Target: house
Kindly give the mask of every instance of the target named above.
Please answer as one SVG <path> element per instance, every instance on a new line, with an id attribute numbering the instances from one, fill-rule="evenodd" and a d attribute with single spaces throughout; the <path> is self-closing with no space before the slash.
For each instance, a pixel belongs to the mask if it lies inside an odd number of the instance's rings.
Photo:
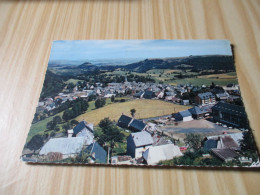
<path id="1" fill-rule="evenodd" d="M 226 92 L 222 93 L 220 93 L 216 94 L 216 98 L 219 100 L 228 100 L 229 98 L 229 94 Z"/>
<path id="2" fill-rule="evenodd" d="M 106 98 L 111 98 L 113 95 L 115 98 L 116 94 L 108 92 L 106 92 L 104 96 Z"/>
<path id="3" fill-rule="evenodd" d="M 218 102 L 215 106 L 212 107 L 212 113 L 213 119 L 215 122 L 219 122 L 224 123 L 228 125 L 233 126 L 239 128 L 244 128 L 248 129 L 249 128 L 249 124 L 245 110 L 246 109 L 242 106 L 235 105 L 222 102 Z"/>
<path id="4" fill-rule="evenodd" d="M 169 92 L 165 92 L 165 100 L 172 100 L 172 98 L 176 96 L 176 93 L 171 91 L 167 91 Z"/>
<path id="5" fill-rule="evenodd" d="M 111 157 L 111 164 L 115 165 L 119 164 L 124 165 L 124 164 L 126 165 L 130 165 L 135 164 L 135 160 L 130 156 L 126 155 L 124 156 L 115 156 Z"/>
<path id="6" fill-rule="evenodd" d="M 145 92 L 143 91 L 141 91 L 137 93 L 134 95 L 134 97 L 139 98 L 143 98 L 143 96 Z"/>
<path id="7" fill-rule="evenodd" d="M 147 126 L 144 122 L 140 120 L 135 119 L 130 123 L 129 128 L 129 129 L 135 132 L 139 132 L 145 130 Z"/>
<path id="8" fill-rule="evenodd" d="M 193 120 L 191 113 L 190 114 L 189 110 L 183 110 L 185 111 L 178 112 L 178 113 L 174 115 L 175 120 L 177 121 L 181 121 L 185 122 Z"/>
<path id="9" fill-rule="evenodd" d="M 240 149 L 239 144 L 236 143 L 231 136 L 225 135 L 227 136 L 221 137 L 220 138 L 218 142 L 217 147 L 218 149 L 227 148 L 234 150 L 238 150 Z"/>
<path id="10" fill-rule="evenodd" d="M 146 90 L 143 95 L 143 98 L 147 99 L 151 99 L 155 97 L 155 93 L 152 91 Z"/>
<path id="11" fill-rule="evenodd" d="M 241 156 L 233 150 L 228 148 L 224 148 L 226 149 L 213 149 L 211 150 L 212 154 L 224 161 L 226 162 L 231 161 L 236 158 Z"/>
<path id="12" fill-rule="evenodd" d="M 194 107 L 189 109 L 189 111 L 194 119 L 198 119 L 203 118 L 209 115 L 209 110 L 206 109 L 201 107 L 196 106 Z"/>
<path id="13" fill-rule="evenodd" d="M 214 139 L 208 139 L 210 140 L 206 140 L 204 143 L 203 149 L 206 151 L 211 151 L 211 149 L 213 149 L 217 148 L 218 142 L 218 140 Z"/>
<path id="14" fill-rule="evenodd" d="M 216 103 L 215 96 L 210 92 L 205 92 L 207 93 L 202 93 L 198 94 L 195 98 L 195 103 L 198 105 L 204 106 L 213 105 Z"/>
<path id="15" fill-rule="evenodd" d="M 222 137 L 228 136 L 232 138 L 235 142 L 238 146 L 239 145 L 241 140 L 243 139 L 243 133 L 233 133 L 229 134 L 226 134 L 214 136 L 210 136 L 206 137 L 206 141 L 207 140 L 213 139 L 218 140 Z"/>
<path id="16" fill-rule="evenodd" d="M 73 129 L 68 129 L 70 130 L 67 130 L 68 137 L 72 137 L 73 133 Z"/>
<path id="17" fill-rule="evenodd" d="M 47 153 L 59 153 L 62 155 L 62 159 L 64 159 L 70 157 L 74 157 L 79 154 L 85 145 L 87 144 L 85 138 L 83 137 L 72 137 L 68 138 L 52 138 L 46 142 L 44 146 L 41 149 L 39 153 L 40 155 L 44 155 L 45 156 L 49 154 Z"/>
<path id="18" fill-rule="evenodd" d="M 175 144 L 165 144 L 167 145 L 153 146 L 149 148 L 143 153 L 143 157 L 148 165 L 155 165 L 159 163 L 161 161 L 173 159 L 174 157 L 178 157 L 183 155 L 179 147 L 174 145 Z"/>
<path id="19" fill-rule="evenodd" d="M 239 90 L 239 86 L 234 84 L 228 84 L 227 86 L 223 86 L 223 89 L 226 91 L 235 91 Z"/>
<path id="20" fill-rule="evenodd" d="M 228 148 L 234 150 L 240 150 L 240 140 L 244 139 L 243 138 L 243 134 L 241 133 L 234 133 L 230 134 L 226 134 L 217 136 L 208 136 L 206 139 L 205 137 L 204 148 L 205 151 L 209 151 L 212 149 L 223 149 Z"/>
<path id="21" fill-rule="evenodd" d="M 173 97 L 172 100 L 173 103 L 179 103 L 180 101 L 180 99 L 179 98 Z"/>
<path id="22" fill-rule="evenodd" d="M 131 125 L 130 124 L 134 119 L 130 117 L 123 114 L 122 114 L 119 119 L 117 125 L 118 123 L 118 126 L 123 128 L 127 128 Z"/>
<path id="23" fill-rule="evenodd" d="M 162 99 L 164 96 L 164 91 L 159 91 L 155 94 L 157 98 Z"/>
<path id="24" fill-rule="evenodd" d="M 127 141 L 127 154 L 131 156 L 133 158 L 137 159 L 142 157 L 142 153 L 148 149 L 148 148 L 152 146 L 153 142 L 153 138 L 152 137 L 148 132 L 144 131 L 136 133 L 132 133 L 128 136 Z"/>
<path id="25" fill-rule="evenodd" d="M 184 105 L 189 105 L 189 100 L 182 100 L 181 104 Z"/>
<path id="26" fill-rule="evenodd" d="M 107 153 L 104 149 L 104 148 L 99 145 L 98 142 L 95 142 L 91 144 L 83 151 L 86 153 L 90 155 L 90 163 L 107 163 Z"/>
<path id="27" fill-rule="evenodd" d="M 145 130 L 147 126 L 143 121 L 132 118 L 123 114 L 122 114 L 118 121 L 118 126 L 123 128 L 127 128 L 133 131 L 137 132 Z"/>
<path id="28" fill-rule="evenodd" d="M 81 121 L 80 123 L 73 128 L 73 132 L 72 137 L 84 137 L 87 141 L 88 145 L 92 143 L 94 139 L 94 133 L 93 124 L 90 124 L 85 121 Z"/>

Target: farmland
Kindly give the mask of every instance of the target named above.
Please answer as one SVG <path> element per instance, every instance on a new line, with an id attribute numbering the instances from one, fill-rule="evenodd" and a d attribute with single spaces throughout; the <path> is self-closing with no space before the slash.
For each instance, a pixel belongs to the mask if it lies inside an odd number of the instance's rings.
<path id="1" fill-rule="evenodd" d="M 120 75 L 125 76 L 131 74 L 135 75 L 148 77 L 148 76 L 155 80 L 156 83 L 163 82 L 167 84 L 175 85 L 180 84 L 191 84 L 199 86 L 203 85 L 207 85 L 208 86 L 212 84 L 213 81 L 215 84 L 223 86 L 231 83 L 236 84 L 238 83 L 237 78 L 237 76 L 235 72 L 224 73 L 220 74 L 216 74 L 200 75 L 197 73 L 190 70 L 184 70 L 186 71 L 181 70 L 165 69 L 153 69 L 151 70 L 150 70 L 145 73 L 141 73 L 133 72 L 129 71 L 117 70 L 110 72 L 105 73 L 106 75 L 110 75 L 112 77 L 116 75 Z M 183 78 L 178 78 L 179 74 L 183 76 Z M 190 76 L 192 78 L 186 78 L 187 76 L 189 77 Z"/>
<path id="2" fill-rule="evenodd" d="M 130 110 L 134 108 L 135 110 L 136 108 L 136 118 L 146 118 L 160 116 L 169 114 L 180 111 L 185 110 L 189 107 L 185 106 L 177 105 L 170 103 L 166 102 L 157 100 L 139 99 L 122 103 L 117 103 L 111 104 L 102 108 L 96 109 L 90 112 L 88 112 L 77 117 L 76 120 L 80 121 L 82 120 L 86 120 L 87 122 L 94 123 L 94 125 L 97 125 L 102 118 L 108 117 L 112 120 L 113 120 L 117 121 L 121 115 L 123 113 L 130 116 Z"/>

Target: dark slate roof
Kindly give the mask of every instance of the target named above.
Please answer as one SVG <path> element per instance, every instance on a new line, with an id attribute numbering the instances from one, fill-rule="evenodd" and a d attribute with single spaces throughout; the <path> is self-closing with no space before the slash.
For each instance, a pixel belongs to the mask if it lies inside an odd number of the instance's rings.
<path id="1" fill-rule="evenodd" d="M 86 128 L 86 124 L 88 124 L 84 121 L 80 121 L 82 122 L 78 123 L 78 125 L 73 128 L 73 135 L 77 135 L 79 132 L 85 128 Z"/>
<path id="2" fill-rule="evenodd" d="M 204 146 L 204 150 L 208 151 L 212 149 L 217 148 L 217 146 L 218 140 L 210 139 L 206 141 L 205 140 Z"/>
<path id="3" fill-rule="evenodd" d="M 125 128 L 128 127 L 129 123 L 131 122 L 132 118 L 123 114 L 122 114 L 118 121 L 118 124 L 123 127 Z"/>
<path id="4" fill-rule="evenodd" d="M 197 106 L 194 107 L 189 109 L 189 111 L 191 114 L 195 114 L 196 115 L 208 113 L 208 112 L 210 112 L 205 109 L 201 108 Z"/>
<path id="5" fill-rule="evenodd" d="M 186 117 L 191 116 L 191 112 L 190 114 L 189 110 L 185 110 L 178 113 L 183 117 Z"/>
<path id="6" fill-rule="evenodd" d="M 154 97 L 154 92 L 152 91 L 145 91 L 144 96 L 145 97 L 149 97 L 150 98 Z"/>
<path id="7" fill-rule="evenodd" d="M 91 144 L 85 149 L 85 152 L 90 153 L 90 154 L 94 160 L 98 163 L 106 163 L 107 153 L 97 142 L 95 142 Z"/>
<path id="8" fill-rule="evenodd" d="M 213 149 L 211 150 L 213 154 L 214 154 L 221 159 L 225 161 L 227 160 L 231 160 L 234 159 L 234 158 L 239 156 L 239 154 L 237 154 L 234 150 L 227 148 L 223 149 Z"/>
<path id="9" fill-rule="evenodd" d="M 211 92 L 207 92 L 205 93 L 201 93 L 197 95 L 202 99 L 207 99 L 215 97 Z"/>
<path id="10" fill-rule="evenodd" d="M 217 104 L 212 107 L 212 110 L 216 110 L 220 111 L 234 115 L 241 117 L 246 117 L 246 115 L 245 108 L 243 106 L 233 105 L 235 104 L 230 104 L 222 102 L 218 102 Z"/>
<path id="11" fill-rule="evenodd" d="M 133 96 L 138 97 L 139 97 L 145 92 L 141 91 L 137 93 Z"/>
<path id="12" fill-rule="evenodd" d="M 139 120 L 134 119 L 130 125 L 130 128 L 136 130 L 137 131 L 141 131 L 145 128 L 146 124 Z"/>

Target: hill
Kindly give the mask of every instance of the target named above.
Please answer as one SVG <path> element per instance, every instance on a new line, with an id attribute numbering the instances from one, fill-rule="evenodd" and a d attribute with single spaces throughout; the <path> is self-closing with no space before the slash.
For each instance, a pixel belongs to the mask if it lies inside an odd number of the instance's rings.
<path id="1" fill-rule="evenodd" d="M 152 59 L 148 59 L 138 62 L 126 65 L 127 66 L 120 66 L 120 68 L 125 68 L 123 69 L 135 71 L 141 73 L 143 73 L 149 70 L 154 69 L 187 69 L 187 68 L 195 70 L 193 71 L 210 70 L 217 70 L 234 71 L 235 69 L 233 58 L 232 56 L 214 55 L 211 55 L 207 56 L 193 56 L 177 58 L 172 58 Z"/>
<path id="2" fill-rule="evenodd" d="M 45 78 L 42 90 L 40 97 L 40 100 L 45 99 L 43 98 L 55 96 L 60 92 L 61 92 L 63 88 L 64 88 L 66 84 L 63 82 L 63 78 L 60 76 L 48 70 L 47 71 L 45 77 Z"/>

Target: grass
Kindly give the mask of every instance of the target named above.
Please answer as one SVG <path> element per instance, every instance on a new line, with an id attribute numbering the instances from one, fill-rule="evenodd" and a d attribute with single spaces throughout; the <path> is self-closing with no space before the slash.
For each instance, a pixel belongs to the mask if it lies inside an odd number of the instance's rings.
<path id="1" fill-rule="evenodd" d="M 39 134 L 44 134 L 46 129 L 46 126 L 48 122 L 52 121 L 52 120 L 55 116 L 59 116 L 62 117 L 63 113 L 64 112 L 60 112 L 53 116 L 47 118 L 31 125 L 30 130 L 28 134 L 27 139 L 26 141 L 28 142 L 34 135 Z M 89 101 L 89 107 L 86 113 L 95 110 L 95 101 L 91 101 L 90 103 Z M 106 104 L 105 106 L 112 104 L 111 99 L 112 98 L 107 98 L 106 100 Z M 61 130 L 55 133 L 58 133 L 62 131 L 62 126 L 65 122 L 63 121 L 62 123 L 57 125 Z M 117 100 L 123 99 L 127 100 L 130 98 L 126 97 L 119 97 L 117 98 L 114 99 Z M 49 131 L 46 133 L 50 133 L 53 131 Z M 72 118 L 71 120 L 73 120 Z"/>
<path id="2" fill-rule="evenodd" d="M 52 121 L 52 120 L 55 116 L 59 116 L 62 117 L 63 113 L 64 112 L 60 112 L 53 116 L 47 118 L 31 125 L 27 138 L 26 142 L 27 141 L 28 142 L 34 135 L 39 134 L 43 134 L 46 129 L 46 126 L 48 122 Z"/>
<path id="3" fill-rule="evenodd" d="M 82 120 L 86 120 L 87 122 L 94 123 L 94 125 L 97 125 L 103 118 L 108 117 L 112 120 L 117 121 L 121 115 L 123 113 L 130 116 L 130 111 L 132 108 L 136 109 L 136 118 L 147 118 L 165 115 L 184 110 L 188 109 L 190 107 L 179 105 L 177 105 L 170 103 L 158 100 L 137 99 L 135 100 L 122 103 L 116 103 L 108 105 L 102 108 L 96 109 L 90 112 L 85 113 L 77 117 L 76 120 L 80 121 Z"/>
<path id="4" fill-rule="evenodd" d="M 186 78 L 188 79 L 184 79 L 174 80 L 169 83 L 170 84 L 174 85 L 181 84 L 192 84 L 196 86 L 206 85 L 209 86 L 214 82 L 216 85 L 225 86 L 228 84 L 233 83 L 231 84 L 236 84 L 238 83 L 237 78 L 205 78 Z"/>
<path id="5" fill-rule="evenodd" d="M 74 85 L 78 83 L 78 81 L 82 81 L 84 80 L 74 79 L 70 79 L 65 82 L 66 84 L 73 83 Z"/>

